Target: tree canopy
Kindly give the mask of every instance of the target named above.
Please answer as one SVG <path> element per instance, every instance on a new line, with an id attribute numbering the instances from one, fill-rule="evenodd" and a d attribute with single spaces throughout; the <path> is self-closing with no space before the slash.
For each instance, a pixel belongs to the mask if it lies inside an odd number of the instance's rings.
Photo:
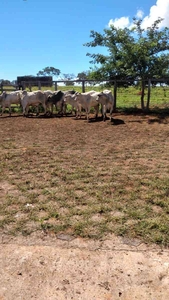
<path id="1" fill-rule="evenodd" d="M 107 50 L 107 54 L 99 54 L 101 53 L 93 54 L 87 53 L 87 56 L 91 57 L 93 61 L 89 61 L 95 66 L 93 73 L 93 77 L 96 73 L 96 78 L 111 80 L 116 79 L 133 79 L 141 80 L 143 85 L 145 79 L 152 78 L 158 78 L 169 75 L 169 28 L 166 27 L 160 30 L 158 25 L 163 21 L 159 17 L 151 26 L 146 29 L 142 28 L 142 20 L 140 19 L 133 18 L 133 26 L 130 28 L 119 29 L 112 25 L 108 29 L 104 29 L 104 33 L 102 34 L 92 30 L 90 34 L 91 41 L 83 45 L 91 48 L 92 47 L 101 46 Z M 144 109 L 144 104 L 142 101 L 142 105 Z M 144 86 L 142 86 L 143 90 Z"/>
<path id="2" fill-rule="evenodd" d="M 83 71 L 77 74 L 77 78 L 80 80 L 87 80 L 88 78 L 89 71 Z"/>
<path id="3" fill-rule="evenodd" d="M 46 67 L 42 70 L 40 70 L 37 74 L 37 76 L 56 76 L 60 75 L 61 71 L 60 70 L 53 67 Z"/>
<path id="4" fill-rule="evenodd" d="M 75 77 L 76 76 L 72 73 L 73 74 L 63 74 L 63 78 L 64 76 L 63 80 L 65 80 L 64 83 L 66 86 L 72 85 L 73 87 L 74 83 L 73 80 Z"/>

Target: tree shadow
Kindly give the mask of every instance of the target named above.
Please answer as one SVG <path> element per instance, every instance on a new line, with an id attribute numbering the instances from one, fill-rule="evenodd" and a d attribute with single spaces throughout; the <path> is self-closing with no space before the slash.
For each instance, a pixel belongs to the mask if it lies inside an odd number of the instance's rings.
<path id="1" fill-rule="evenodd" d="M 140 109 L 131 107 L 131 108 L 120 109 L 119 111 L 116 111 L 116 114 L 125 115 L 142 117 L 144 119 L 140 120 L 130 120 L 127 122 L 136 122 L 141 123 L 145 121 L 145 120 L 150 124 L 155 123 L 159 123 L 168 124 L 169 122 L 169 108 L 167 107 L 160 108 L 158 107 L 151 108 L 150 110 L 146 111 L 146 110 L 144 111 Z"/>

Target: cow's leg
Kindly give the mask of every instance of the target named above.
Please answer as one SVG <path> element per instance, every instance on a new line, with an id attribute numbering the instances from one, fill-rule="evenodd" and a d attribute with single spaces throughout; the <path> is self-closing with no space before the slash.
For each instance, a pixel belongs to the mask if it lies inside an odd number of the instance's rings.
<path id="1" fill-rule="evenodd" d="M 103 104 L 101 104 L 101 116 L 103 120 Z"/>
<path id="2" fill-rule="evenodd" d="M 77 112 L 76 108 L 73 108 L 72 110 L 72 114 L 75 114 L 76 117 Z"/>
<path id="3" fill-rule="evenodd" d="M 104 119 L 104 105 L 102 103 L 101 109 L 102 119 Z"/>
<path id="4" fill-rule="evenodd" d="M 66 103 L 65 105 L 63 100 L 59 100 L 59 102 L 58 102 L 60 105 L 60 109 L 58 113 L 59 114 L 63 116 L 65 113 L 66 115 Z"/>
<path id="5" fill-rule="evenodd" d="M 106 105 L 103 105 L 103 120 L 105 123 L 106 119 Z"/>
<path id="6" fill-rule="evenodd" d="M 76 113 L 76 119 L 78 119 L 79 113 L 79 108 L 77 106 Z"/>
<path id="7" fill-rule="evenodd" d="M 77 119 L 79 115 L 80 119 L 81 119 L 81 105 L 79 103 L 76 108 L 76 117 Z"/>
<path id="8" fill-rule="evenodd" d="M 44 102 L 42 105 L 44 109 L 44 114 L 46 114 L 46 104 Z"/>
<path id="9" fill-rule="evenodd" d="M 79 116 L 81 119 L 81 114 L 79 113 L 79 109 L 77 107 L 76 114 L 76 118 L 77 120 Z"/>
<path id="10" fill-rule="evenodd" d="M 90 108 L 87 108 L 86 111 L 86 118 L 89 123 L 89 116 Z"/>
<path id="11" fill-rule="evenodd" d="M 67 104 L 63 102 L 63 114 L 67 116 Z"/>
<path id="12" fill-rule="evenodd" d="M 81 104 L 80 103 L 78 108 L 79 110 L 79 114 L 81 120 L 82 108 Z"/>
<path id="13" fill-rule="evenodd" d="M 60 109 L 58 113 L 59 114 L 63 116 L 64 112 L 64 105 L 62 100 L 59 101 L 60 107 Z"/>
<path id="14" fill-rule="evenodd" d="M 98 117 L 99 109 L 99 103 L 95 108 L 95 119 L 99 118 Z"/>
<path id="15" fill-rule="evenodd" d="M 36 108 L 36 116 L 40 115 L 39 114 L 39 105 L 37 105 Z"/>
<path id="16" fill-rule="evenodd" d="M 29 112 L 29 105 L 27 105 L 25 111 L 25 115 L 28 116 Z"/>
<path id="17" fill-rule="evenodd" d="M 9 107 L 9 115 L 11 118 L 11 104 Z"/>
<path id="18" fill-rule="evenodd" d="M 52 114 L 52 105 L 53 104 L 49 103 L 49 110 Z"/>
<path id="19" fill-rule="evenodd" d="M 29 107 L 28 105 L 26 106 L 27 105 L 23 105 L 23 116 L 27 116 L 28 115 L 28 111 Z"/>
<path id="20" fill-rule="evenodd" d="M 5 107 L 3 105 L 1 115 L 2 116 L 5 110 Z"/>
<path id="21" fill-rule="evenodd" d="M 113 104 L 110 110 L 110 121 L 112 121 L 112 117 L 113 109 Z"/>
<path id="22" fill-rule="evenodd" d="M 51 116 L 52 114 L 52 104 L 50 103 L 49 102 L 46 108 L 48 112 L 48 114 L 49 112 Z"/>
<path id="23" fill-rule="evenodd" d="M 51 112 L 53 116 L 53 108 L 54 106 L 52 102 L 51 105 Z M 57 104 L 55 102 L 55 108 L 57 111 Z"/>

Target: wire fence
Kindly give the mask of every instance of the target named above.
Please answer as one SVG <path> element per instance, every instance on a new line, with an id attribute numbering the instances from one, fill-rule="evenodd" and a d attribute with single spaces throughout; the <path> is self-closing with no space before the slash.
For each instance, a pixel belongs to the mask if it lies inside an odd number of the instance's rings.
<path id="1" fill-rule="evenodd" d="M 101 81 L 91 80 L 79 80 L 69 81 L 68 83 L 63 80 L 53 81 L 51 87 L 45 86 L 44 81 L 42 86 L 40 81 L 36 82 L 22 82 L 21 86 L 13 85 L 5 85 L 1 84 L 0 87 L 1 92 L 6 91 L 10 92 L 15 90 L 22 89 L 22 90 L 26 89 L 30 91 L 37 90 L 42 90 L 49 89 L 55 91 L 60 90 L 74 90 L 80 92 L 86 92 L 91 90 L 100 91 L 107 89 L 111 90 L 114 96 L 115 100 L 115 108 L 126 107 L 135 107 L 140 108 L 141 106 L 142 86 L 140 80 L 131 81 L 123 80 Z M 150 108 L 160 106 L 165 107 L 169 106 L 169 79 L 162 79 L 150 79 L 145 82 L 144 97 L 144 101 L 150 101 Z"/>

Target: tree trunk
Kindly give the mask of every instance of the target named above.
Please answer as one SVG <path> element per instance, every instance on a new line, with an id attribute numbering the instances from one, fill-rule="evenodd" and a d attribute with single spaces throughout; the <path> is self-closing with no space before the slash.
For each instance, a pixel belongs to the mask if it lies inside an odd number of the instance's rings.
<path id="1" fill-rule="evenodd" d="M 142 78 L 141 85 L 141 90 L 142 88 L 141 93 L 141 108 L 144 112 L 145 107 L 144 104 L 144 98 L 145 84 L 144 80 Z"/>
<path id="2" fill-rule="evenodd" d="M 146 110 L 149 111 L 150 98 L 151 88 L 151 81 L 149 78 L 148 83 L 148 88 L 147 101 Z"/>
<path id="3" fill-rule="evenodd" d="M 117 92 L 117 83 L 115 79 L 114 84 L 114 103 L 113 112 L 117 111 L 116 110 L 116 106 Z"/>

